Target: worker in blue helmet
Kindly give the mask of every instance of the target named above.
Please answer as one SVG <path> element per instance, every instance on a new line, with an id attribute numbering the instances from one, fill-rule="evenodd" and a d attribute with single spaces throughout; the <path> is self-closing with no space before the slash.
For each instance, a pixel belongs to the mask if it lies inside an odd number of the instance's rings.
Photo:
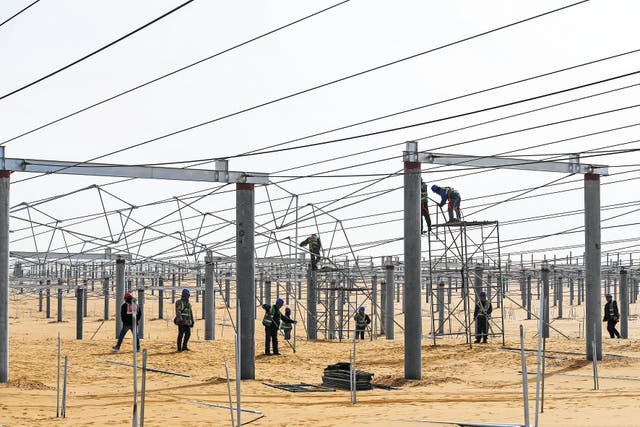
<path id="1" fill-rule="evenodd" d="M 476 306 L 474 312 L 474 318 L 476 325 L 475 343 L 483 343 L 487 343 L 488 333 L 488 325 L 492 309 L 491 303 L 487 299 L 487 294 L 484 290 L 479 293 L 479 299 L 476 303 Z"/>
<path id="2" fill-rule="evenodd" d="M 265 312 L 262 322 L 265 327 L 265 355 L 269 356 L 272 355 L 280 355 L 278 348 L 278 331 L 280 327 L 280 323 L 282 322 L 282 315 L 280 310 L 284 304 L 283 299 L 277 298 L 276 303 L 272 305 L 265 304 L 262 306 Z M 270 342 L 272 348 L 273 352 L 270 351 Z"/>
<path id="3" fill-rule="evenodd" d="M 454 209 L 456 214 L 456 220 L 459 221 L 461 220 L 461 210 L 460 212 L 461 197 L 458 191 L 451 187 L 440 187 L 436 185 L 432 185 L 431 190 L 435 193 L 441 196 L 441 201 L 439 204 L 440 207 L 444 206 L 444 204 L 448 202 L 448 222 L 454 222 L 453 213 Z"/>
<path id="4" fill-rule="evenodd" d="M 291 318 L 291 309 L 286 306 L 284 314 L 281 315 L 281 319 L 280 328 L 283 331 L 285 340 L 290 340 L 291 336 L 292 325 L 298 322 L 292 319 Z"/>
<path id="5" fill-rule="evenodd" d="M 186 351 L 190 350 L 187 346 L 191 333 L 191 329 L 194 325 L 194 318 L 191 303 L 189 302 L 190 294 L 190 290 L 186 288 L 182 290 L 180 300 L 176 301 L 175 306 L 176 317 L 174 319 L 174 323 L 178 326 L 177 349 L 178 352 Z"/>
<path id="6" fill-rule="evenodd" d="M 616 328 L 616 324 L 618 323 L 620 314 L 618 309 L 617 302 L 612 299 L 612 295 L 608 292 L 605 296 L 607 302 L 604 308 L 604 315 L 603 322 L 607 322 L 607 330 L 610 334 L 610 338 L 620 338 L 621 336 L 619 332 Z"/>
<path id="7" fill-rule="evenodd" d="M 370 318 L 365 312 L 365 307 L 361 306 L 358 311 L 354 316 L 355 324 L 355 339 L 359 338 L 363 340 L 366 327 L 372 322 Z"/>

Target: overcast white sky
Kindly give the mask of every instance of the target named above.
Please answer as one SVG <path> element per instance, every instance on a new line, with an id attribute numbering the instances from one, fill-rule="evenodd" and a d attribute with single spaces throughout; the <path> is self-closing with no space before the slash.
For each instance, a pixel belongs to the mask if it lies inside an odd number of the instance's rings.
<path id="1" fill-rule="evenodd" d="M 82 161 L 237 111 L 567 5 L 570 1 L 396 1 L 352 0 L 329 11 L 56 124 L 5 144 L 8 157 Z M 102 159 L 106 162 L 140 164 L 226 157 L 640 48 L 640 1 L 592 1 L 468 41 Z M 315 204 L 333 215 L 318 215 L 301 222 L 301 235 L 313 230 L 317 221 L 325 247 L 336 255 L 345 253 L 346 234 L 333 235 L 338 219 L 352 245 L 402 237 L 402 180 L 400 176 L 370 183 L 374 176 L 338 176 L 394 173 L 402 168 L 403 141 L 420 139 L 419 149 L 462 154 L 492 155 L 514 150 L 513 157 L 525 154 L 546 155 L 581 152 L 640 139 L 639 125 L 533 149 L 526 147 L 640 123 L 639 107 L 496 138 L 486 137 L 519 129 L 635 105 L 640 98 L 639 75 L 631 76 L 510 107 L 396 132 L 274 154 L 230 159 L 231 170 L 269 172 L 277 185 L 256 189 L 256 203 L 272 200 L 273 210 L 288 209 L 287 193 L 300 194 L 299 205 Z M 64 115 L 337 3 L 324 1 L 245 1 L 223 2 L 197 0 L 172 15 L 70 69 L 0 101 L 0 141 L 4 141 Z M 0 96 L 69 63 L 110 42 L 178 5 L 179 1 L 101 1 L 43 0 L 0 28 Z M 563 177 L 559 174 L 495 171 L 460 178 L 462 171 L 423 166 L 423 178 L 428 184 L 452 185 L 461 191 L 466 219 L 499 220 L 504 253 L 584 243 L 583 233 L 558 236 L 515 246 L 513 239 L 582 226 L 583 214 L 509 226 L 511 220 L 584 208 L 581 176 L 565 177 L 566 185 L 544 188 L 528 194 L 542 197 L 504 203 L 471 216 L 479 204 L 504 200 L 517 193 L 492 198 L 492 194 L 542 185 Z M 296 146 L 432 120 L 590 83 L 640 70 L 640 52 L 290 144 Z M 33 250 L 35 244 L 24 217 L 40 222 L 62 221 L 62 227 L 96 236 L 117 235 L 129 213 L 74 226 L 66 218 L 103 211 L 98 190 L 88 190 L 39 206 L 40 211 L 14 208 L 12 250 Z M 233 227 L 207 228 L 234 218 L 234 191 L 208 197 L 180 213 L 196 217 L 185 222 L 186 235 L 216 248 L 219 253 L 234 254 L 233 243 L 218 245 L 235 234 Z M 147 203 L 217 186 L 140 180 L 104 187 L 103 199 L 106 210 Z M 639 200 L 640 154 L 591 157 L 590 162 L 608 164 L 613 175 L 603 179 L 602 207 Z M 113 180 L 58 175 L 12 184 L 12 207 Z M 624 225 L 602 231 L 602 242 L 639 237 L 640 216 L 632 206 L 602 210 L 603 226 Z M 179 220 L 175 202 L 136 210 L 125 227 L 129 231 L 162 218 Z M 184 230 L 180 222 L 170 223 L 120 242 L 118 248 L 137 251 L 136 240 Z M 616 89 L 621 90 L 444 135 L 435 134 Z M 144 245 L 139 254 L 152 255 L 178 247 L 170 256 L 181 256 L 175 235 Z M 259 232 L 267 233 L 275 227 L 268 202 L 255 206 Z M 401 241 L 359 250 L 356 255 L 402 255 Z M 0 23 L 31 2 L 6 0 L 0 2 Z M 287 179 L 284 175 L 307 175 L 332 170 L 326 178 Z M 39 251 L 48 248 L 51 231 L 35 238 Z M 604 245 L 603 253 L 636 244 L 629 242 Z M 288 227 L 275 235 L 286 242 L 295 233 Z M 258 255 L 279 253 L 276 245 L 258 249 Z M 52 249 L 63 246 L 62 232 L 53 235 Z M 640 143 L 634 142 L 611 149 L 637 149 Z M 481 138 L 449 149 L 442 146 Z M 361 194 L 396 189 L 381 196 Z M 14 182 L 29 176 L 17 173 L 11 176 Z M 359 198 L 339 200 L 354 192 Z M 69 233 L 67 243 L 79 242 Z M 202 212 L 215 212 L 203 221 Z M 74 248 L 89 251 L 91 244 Z M 301 217 L 312 210 L 304 206 Z M 287 254 L 286 243 L 279 250 Z"/>

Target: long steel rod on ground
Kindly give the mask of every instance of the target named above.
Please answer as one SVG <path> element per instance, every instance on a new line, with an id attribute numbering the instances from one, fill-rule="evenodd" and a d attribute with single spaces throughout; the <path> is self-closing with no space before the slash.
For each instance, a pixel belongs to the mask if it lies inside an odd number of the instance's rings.
<path id="1" fill-rule="evenodd" d="M 164 370 L 154 368 L 146 367 L 146 371 L 153 372 L 162 373 L 172 375 L 189 378 L 192 376 L 190 375 Z M 105 363 L 109 363 L 114 364 L 131 367 L 133 367 L 133 364 L 110 360 L 105 360 Z M 138 367 L 138 369 L 143 369 L 140 367 Z"/>
<path id="2" fill-rule="evenodd" d="M 233 410 L 257 414 L 262 414 L 262 412 L 258 410 L 247 409 L 245 408 L 241 408 L 238 406 L 234 407 L 225 405 L 206 402 L 203 401 L 185 400 L 186 402 L 203 405 L 211 407 L 222 408 L 226 409 L 230 408 Z M 236 424 L 236 426 L 240 426 L 240 424 Z"/>

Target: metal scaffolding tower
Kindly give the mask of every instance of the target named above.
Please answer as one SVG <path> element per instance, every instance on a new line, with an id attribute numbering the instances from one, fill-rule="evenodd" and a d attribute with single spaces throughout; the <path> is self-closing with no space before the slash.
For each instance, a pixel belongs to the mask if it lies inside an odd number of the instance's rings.
<path id="1" fill-rule="evenodd" d="M 456 335 L 464 335 L 471 346 L 475 323 L 473 313 L 481 291 L 487 292 L 487 299 L 492 305 L 494 309 L 489 321 L 489 336 L 501 338 L 504 346 L 504 306 L 501 302 L 503 295 L 500 254 L 499 226 L 497 221 L 461 221 L 452 223 L 437 224 L 428 235 L 428 247 L 429 257 L 427 262 L 431 320 L 431 335 L 435 346 L 437 336 Z"/>

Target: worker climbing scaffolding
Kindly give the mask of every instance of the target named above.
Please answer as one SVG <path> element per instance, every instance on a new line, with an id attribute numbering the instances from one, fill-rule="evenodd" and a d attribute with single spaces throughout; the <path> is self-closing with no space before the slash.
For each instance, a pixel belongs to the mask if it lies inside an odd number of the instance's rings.
<path id="1" fill-rule="evenodd" d="M 317 270 L 317 263 L 320 258 L 321 242 L 319 237 L 315 234 L 311 234 L 310 236 L 299 244 L 302 248 L 307 245 L 309 246 L 309 250 L 311 254 L 311 270 Z"/>
<path id="2" fill-rule="evenodd" d="M 441 201 L 439 204 L 440 207 L 444 206 L 444 204 L 448 202 L 448 222 L 454 222 L 453 212 L 455 209 L 456 217 L 455 221 L 461 221 L 461 213 L 460 209 L 461 199 L 460 195 L 458 191 L 451 187 L 440 187 L 436 185 L 432 185 L 431 190 L 435 193 L 441 196 Z"/>
<path id="3" fill-rule="evenodd" d="M 428 231 L 431 231 L 432 226 L 430 217 L 428 209 L 428 188 L 427 184 L 423 181 L 421 181 L 421 212 L 422 218 L 427 222 Z M 424 233 L 424 228 L 421 220 L 421 233 Z"/>

